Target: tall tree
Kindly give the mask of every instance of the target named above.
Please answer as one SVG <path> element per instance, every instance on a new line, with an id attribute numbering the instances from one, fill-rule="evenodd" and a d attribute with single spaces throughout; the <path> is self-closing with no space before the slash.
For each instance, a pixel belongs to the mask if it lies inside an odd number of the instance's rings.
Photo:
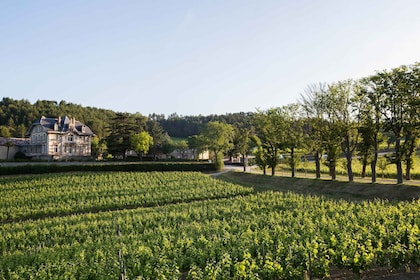
<path id="1" fill-rule="evenodd" d="M 268 152 L 264 150 L 264 147 L 261 140 L 260 139 L 257 135 L 253 135 L 251 138 L 252 142 L 256 145 L 257 149 L 254 151 L 256 163 L 263 171 L 263 175 L 266 175 L 266 168 L 268 165 L 268 160 L 267 158 Z"/>
<path id="2" fill-rule="evenodd" d="M 250 127 L 244 127 L 240 128 L 235 128 L 235 139 L 234 143 L 235 145 L 234 149 L 241 155 L 243 163 L 243 171 L 246 172 L 247 164 L 248 164 L 247 159 L 251 145 L 251 141 L 250 137 L 252 132 Z"/>
<path id="3" fill-rule="evenodd" d="M 304 142 L 308 151 L 314 155 L 316 170 L 316 177 L 317 179 L 321 178 L 321 162 L 323 151 L 323 133 L 327 126 L 324 117 L 324 110 L 323 97 L 326 93 L 328 87 L 323 83 L 308 85 L 303 94 L 301 94 L 299 102 L 306 116 L 303 127 L 304 131 Z"/>
<path id="4" fill-rule="evenodd" d="M 126 160 L 127 152 L 131 147 L 130 137 L 137 132 L 137 127 L 133 116 L 127 113 L 118 113 L 112 121 L 110 129 L 110 133 L 107 139 L 107 144 L 108 150 L 112 155 L 116 156 L 120 156 Z"/>
<path id="5" fill-rule="evenodd" d="M 403 183 L 403 174 L 402 163 L 404 159 L 408 159 L 408 164 L 410 165 L 410 158 L 414 151 L 411 147 L 412 140 L 417 138 L 417 132 L 419 128 L 419 105 L 419 95 L 418 64 L 412 66 L 402 66 L 388 71 L 384 70 L 371 77 L 372 82 L 375 86 L 376 93 L 381 96 L 380 101 L 381 114 L 384 119 L 384 127 L 385 131 L 390 132 L 395 140 L 394 155 L 392 162 L 396 165 L 397 175 L 397 184 Z M 409 168 L 406 175 L 409 175 Z"/>
<path id="6" fill-rule="evenodd" d="M 333 108 L 333 113 L 329 121 L 337 127 L 338 137 L 340 138 L 341 150 L 344 154 L 346 158 L 346 165 L 349 182 L 354 182 L 354 177 L 352 167 L 352 162 L 355 150 L 358 146 L 360 137 L 359 132 L 359 124 L 356 117 L 357 113 L 357 104 L 355 97 L 355 92 L 359 90 L 359 85 L 351 80 L 341 81 L 334 83 L 329 86 L 329 105 L 332 110 Z"/>
<path id="7" fill-rule="evenodd" d="M 162 153 L 162 146 L 165 140 L 167 135 L 157 121 L 149 120 L 147 124 L 148 126 L 148 131 L 151 136 L 152 136 L 153 140 L 153 144 L 150 148 L 150 152 L 155 160 L 157 155 Z"/>
<path id="8" fill-rule="evenodd" d="M 103 157 L 107 150 L 106 142 L 105 139 L 100 139 L 99 137 L 95 136 L 91 138 L 91 153 L 95 158 L 99 158 Z"/>
<path id="9" fill-rule="evenodd" d="M 357 97 L 357 101 L 359 105 L 358 118 L 361 124 L 359 129 L 362 139 L 361 143 L 359 145 L 359 150 L 361 154 L 362 162 L 363 165 L 362 176 L 365 172 L 366 166 L 370 160 L 371 172 L 371 179 L 372 183 L 376 183 L 377 175 L 376 169 L 378 160 L 379 150 L 379 145 L 384 139 L 382 132 L 381 134 L 383 128 L 382 121 L 381 107 L 384 101 L 382 100 L 384 97 L 376 87 L 376 82 L 375 84 L 376 77 L 372 76 L 360 80 L 361 90 L 356 92 Z"/>
<path id="10" fill-rule="evenodd" d="M 212 151 L 215 163 L 216 168 L 220 170 L 223 168 L 223 154 L 227 152 L 233 145 L 234 130 L 233 126 L 225 123 L 214 121 L 206 124 L 201 134 L 202 139 L 208 149 Z"/>
<path id="11" fill-rule="evenodd" d="M 173 140 L 166 134 L 165 138 L 162 144 L 162 153 L 166 156 L 167 160 L 169 158 L 169 154 L 173 152 L 175 149 L 175 144 Z"/>
<path id="12" fill-rule="evenodd" d="M 271 168 L 271 175 L 274 176 L 275 174 L 275 170 L 280 160 L 280 151 L 285 147 L 286 143 L 286 122 L 282 110 L 279 108 L 273 108 L 266 111 L 261 111 L 257 112 L 254 116 L 253 121 L 255 127 L 255 131 L 257 135 L 261 142 L 262 147 L 261 151 L 262 151 L 266 154 L 262 157 L 266 160 L 267 166 Z"/>
<path id="13" fill-rule="evenodd" d="M 290 158 L 288 158 L 289 164 L 291 168 L 291 176 L 295 178 L 295 173 L 297 165 L 300 161 L 300 158 L 296 156 L 296 151 L 302 148 L 304 139 L 303 134 L 303 121 L 300 115 L 300 108 L 299 104 L 289 104 L 291 105 L 284 106 L 280 108 L 284 119 L 284 126 L 285 137 L 284 149 L 290 154 Z"/>
<path id="14" fill-rule="evenodd" d="M 340 136 L 342 131 L 342 125 L 338 118 L 337 109 L 337 102 L 340 102 L 333 86 L 329 85 L 327 90 L 319 97 L 321 98 L 320 102 L 323 113 L 323 126 L 321 130 L 322 145 L 327 155 L 326 164 L 328 166 L 330 175 L 332 180 L 336 180 L 336 169 L 338 160 L 341 155 L 341 148 L 342 140 Z"/>
<path id="15" fill-rule="evenodd" d="M 188 146 L 191 150 L 192 149 L 194 155 L 194 159 L 199 160 L 199 155 L 206 149 L 205 144 L 203 141 L 202 137 L 201 137 L 198 135 L 191 135 L 193 136 L 189 136 L 187 142 L 188 142 Z"/>
<path id="16" fill-rule="evenodd" d="M 420 63 L 408 66 L 401 66 L 405 72 L 405 89 L 407 97 L 407 104 L 405 113 L 406 115 L 406 120 L 403 124 L 404 128 L 404 140 L 403 147 L 404 159 L 406 167 L 405 178 L 407 180 L 411 180 L 411 170 L 413 166 L 415 155 L 420 139 Z"/>

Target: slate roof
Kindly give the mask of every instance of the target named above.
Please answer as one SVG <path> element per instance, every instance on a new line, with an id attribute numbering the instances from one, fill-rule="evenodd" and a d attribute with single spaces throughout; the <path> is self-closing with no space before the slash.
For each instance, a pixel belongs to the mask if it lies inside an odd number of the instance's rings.
<path id="1" fill-rule="evenodd" d="M 73 119 L 66 116 L 57 118 L 48 118 L 43 116 L 34 122 L 28 130 L 26 134 L 28 136 L 30 136 L 32 130 L 35 126 L 40 125 L 43 127 L 44 131 L 48 131 L 60 133 L 67 133 L 72 132 L 78 135 L 83 136 L 93 136 L 94 134 L 90 128 L 79 121 Z M 55 125 L 56 123 L 59 129 L 55 130 Z"/>

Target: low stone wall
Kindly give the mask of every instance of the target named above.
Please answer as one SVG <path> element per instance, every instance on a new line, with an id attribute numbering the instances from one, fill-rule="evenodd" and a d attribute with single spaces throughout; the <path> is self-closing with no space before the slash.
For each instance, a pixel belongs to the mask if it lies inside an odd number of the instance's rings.
<path id="1" fill-rule="evenodd" d="M 0 160 L 13 160 L 15 155 L 19 150 L 19 147 L 15 146 L 13 146 L 9 147 L 9 151 L 7 153 L 8 147 L 6 146 L 0 146 Z"/>

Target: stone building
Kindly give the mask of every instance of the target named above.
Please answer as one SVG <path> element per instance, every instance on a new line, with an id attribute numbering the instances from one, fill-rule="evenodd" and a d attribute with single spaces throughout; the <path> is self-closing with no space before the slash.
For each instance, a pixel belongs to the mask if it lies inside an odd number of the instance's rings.
<path id="1" fill-rule="evenodd" d="M 38 120 L 37 120 L 31 125 L 26 134 L 29 143 L 21 146 L 21 150 L 27 157 L 34 158 L 44 159 L 48 160 L 51 159 L 55 160 L 71 158 L 85 158 L 91 156 L 91 138 L 94 134 L 89 127 L 79 121 L 69 117 L 47 118 L 43 116 Z"/>

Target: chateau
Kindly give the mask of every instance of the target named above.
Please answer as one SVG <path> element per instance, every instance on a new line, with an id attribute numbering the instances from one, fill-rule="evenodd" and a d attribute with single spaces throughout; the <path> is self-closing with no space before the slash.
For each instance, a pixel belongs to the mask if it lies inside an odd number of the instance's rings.
<path id="1" fill-rule="evenodd" d="M 89 157 L 91 154 L 91 138 L 94 134 L 89 127 L 74 119 L 66 116 L 55 118 L 47 118 L 43 116 L 38 120 L 37 120 L 31 125 L 26 134 L 26 136 L 29 140 L 28 142 L 21 146 L 21 151 L 27 156 L 32 158 L 47 159 L 54 159 L 52 160 L 71 158 L 78 158 Z"/>

